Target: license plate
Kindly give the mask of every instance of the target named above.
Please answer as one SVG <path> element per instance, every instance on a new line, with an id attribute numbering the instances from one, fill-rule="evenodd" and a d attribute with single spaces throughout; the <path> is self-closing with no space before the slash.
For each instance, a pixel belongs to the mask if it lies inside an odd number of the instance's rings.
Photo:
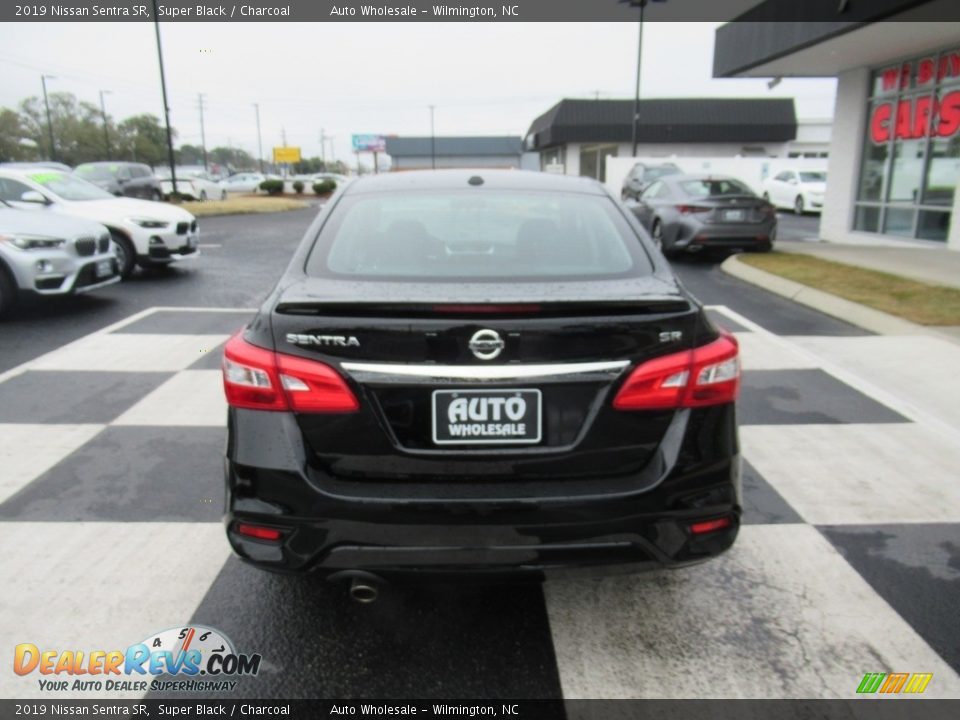
<path id="1" fill-rule="evenodd" d="M 97 278 L 106 278 L 114 275 L 112 261 L 108 260 L 97 261 L 95 268 L 95 274 Z"/>
<path id="2" fill-rule="evenodd" d="M 741 209 L 734 210 L 724 210 L 724 219 L 731 221 L 739 221 L 744 220 L 745 216 L 745 211 Z"/>
<path id="3" fill-rule="evenodd" d="M 534 389 L 492 390 L 435 390 L 432 395 L 432 428 L 433 442 L 438 445 L 521 444 L 533 444 L 541 441 L 541 426 L 542 404 L 541 391 Z"/>

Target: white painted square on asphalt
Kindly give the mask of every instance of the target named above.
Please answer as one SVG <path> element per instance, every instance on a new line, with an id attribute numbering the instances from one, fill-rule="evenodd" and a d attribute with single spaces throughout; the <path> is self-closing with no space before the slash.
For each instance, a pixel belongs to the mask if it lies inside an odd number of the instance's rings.
<path id="1" fill-rule="evenodd" d="M 148 334 L 98 334 L 84 338 L 45 355 L 30 364 L 31 369 L 124 371 L 129 372 L 156 371 L 177 371 L 182 370 L 227 339 L 228 335 L 170 335 Z"/>
<path id="2" fill-rule="evenodd" d="M 0 502 L 4 501 L 62 460 L 101 431 L 106 426 L 97 424 L 11 424 L 0 424 Z"/>
<path id="3" fill-rule="evenodd" d="M 220 524 L 182 523 L 28 523 L 10 522 L 0 524 L 0 547 L 18 549 L 5 554 L 0 565 L 0 619 L 0 647 L 12 650 L 17 643 L 33 643 L 40 649 L 122 650 L 161 630 L 187 623 L 228 557 L 229 547 Z M 39 690 L 37 672 L 21 677 L 10 671 L 0 673 L 0 697 L 13 698 L 55 697 L 78 697 L 77 693 L 53 693 Z M 143 693 L 110 693 L 117 698 L 139 698 Z"/>
<path id="4" fill-rule="evenodd" d="M 744 370 L 756 369 L 760 370 L 805 369 L 818 367 L 805 354 L 794 351 L 790 346 L 763 333 L 747 332 L 736 332 L 735 334 L 740 346 L 741 363 Z"/>
<path id="5" fill-rule="evenodd" d="M 932 522 L 960 522 L 960 484 L 957 480 L 960 466 L 960 446 L 918 423 L 897 424 L 854 424 L 746 426 L 740 428 L 742 453 L 769 484 L 808 522 L 816 525 Z"/>
<path id="6" fill-rule="evenodd" d="M 931 672 L 935 675 L 924 697 L 960 697 L 960 678 L 829 544 L 814 527 L 802 525 L 756 525 L 743 527 L 734 548 L 718 559 L 691 568 L 633 576 L 547 582 L 545 596 L 564 698 L 832 698 L 855 699 L 857 686 L 866 672 Z"/>
<path id="7" fill-rule="evenodd" d="M 221 372 L 217 370 L 188 370 L 176 374 L 112 422 L 111 425 L 194 426 L 226 426 L 227 407 L 224 395 Z"/>
<path id="8" fill-rule="evenodd" d="M 951 425 L 960 432 L 960 381 L 957 376 L 957 370 L 960 366 L 960 345 L 934 337 L 924 336 L 869 336 L 836 338 L 812 337 L 792 337 L 790 341 L 889 392 L 899 399 Z"/>

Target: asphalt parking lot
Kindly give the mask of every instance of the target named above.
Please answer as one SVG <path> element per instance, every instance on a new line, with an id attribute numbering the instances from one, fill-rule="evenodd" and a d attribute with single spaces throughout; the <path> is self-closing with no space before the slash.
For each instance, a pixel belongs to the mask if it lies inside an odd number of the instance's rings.
<path id="1" fill-rule="evenodd" d="M 133 281 L 87 297 L 31 307 L 0 325 L 0 546 L 7 549 L 0 561 L 0 618 L 0 647 L 28 641 L 44 647 L 123 648 L 160 630 L 190 622 L 220 629 L 241 649 L 264 657 L 259 677 L 243 679 L 229 697 L 614 698 L 852 697 L 867 672 L 931 672 L 926 696 L 960 698 L 960 485 L 960 395 L 953 370 L 960 361 L 960 347 L 932 338 L 878 337 L 725 276 L 713 260 L 699 258 L 675 263 L 681 279 L 741 341 L 745 383 L 740 408 L 746 521 L 734 550 L 715 562 L 682 570 L 635 576 L 511 586 L 395 586 L 371 607 L 352 604 L 342 588 L 307 578 L 261 574 L 231 557 L 220 522 L 225 411 L 218 370 L 218 348 L 248 317 L 280 273 L 316 210 L 273 215 L 207 219 L 201 223 L 202 257 L 169 271 L 138 275 Z M 0 673 L 0 696 L 46 697 L 33 678 L 22 678 Z M 797 241 L 816 235 L 816 218 L 782 216 L 780 240 Z"/>

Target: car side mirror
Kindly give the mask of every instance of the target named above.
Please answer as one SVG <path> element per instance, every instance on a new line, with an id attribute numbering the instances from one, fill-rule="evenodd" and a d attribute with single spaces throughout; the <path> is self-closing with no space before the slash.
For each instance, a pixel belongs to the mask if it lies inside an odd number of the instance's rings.
<path id="1" fill-rule="evenodd" d="M 28 190 L 21 195 L 20 200 L 24 202 L 40 204 L 45 205 L 50 204 L 47 198 L 37 191 L 32 190 Z"/>

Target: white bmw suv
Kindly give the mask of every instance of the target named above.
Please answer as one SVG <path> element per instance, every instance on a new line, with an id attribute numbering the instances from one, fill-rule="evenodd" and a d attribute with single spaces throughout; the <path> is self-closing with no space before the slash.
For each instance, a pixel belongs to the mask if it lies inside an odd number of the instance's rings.
<path id="1" fill-rule="evenodd" d="M 118 197 L 72 174 L 53 169 L 35 168 L 0 168 L 0 198 L 15 208 L 57 213 L 94 220 L 107 227 L 111 236 L 123 279 L 131 275 L 135 266 L 154 267 L 197 256 L 199 231 L 196 218 L 187 211 L 169 204 Z"/>

